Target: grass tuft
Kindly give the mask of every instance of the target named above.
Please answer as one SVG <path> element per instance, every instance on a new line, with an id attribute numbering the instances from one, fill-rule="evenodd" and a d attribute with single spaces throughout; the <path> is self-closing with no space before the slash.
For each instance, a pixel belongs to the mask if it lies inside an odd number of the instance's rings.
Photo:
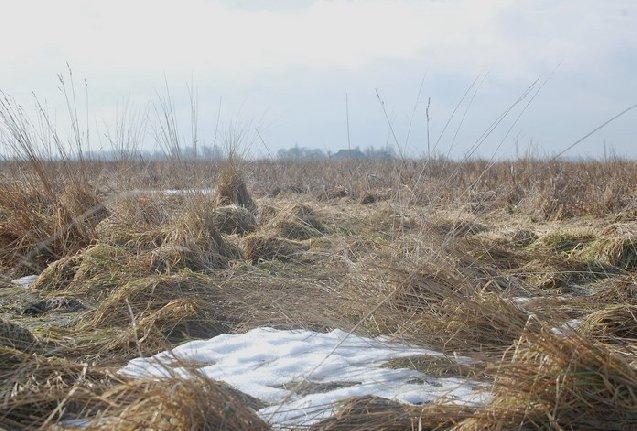
<path id="1" fill-rule="evenodd" d="M 586 337 L 598 339 L 608 343 L 620 343 L 633 342 L 637 341 L 637 305 L 627 304 L 613 304 L 592 313 L 585 317 L 582 322 L 578 327 L 578 331 Z"/>
<path id="2" fill-rule="evenodd" d="M 304 240 L 323 235 L 326 229 L 317 216 L 313 208 L 308 205 L 302 204 L 292 204 L 282 209 L 265 228 L 279 236 L 285 238 L 299 240 Z"/>
<path id="3" fill-rule="evenodd" d="M 232 204 L 243 207 L 253 213 L 256 213 L 257 207 L 248 190 L 244 178 L 235 162 L 230 161 L 220 171 L 215 192 L 216 202 L 218 206 L 230 205 Z"/>
<path id="4" fill-rule="evenodd" d="M 537 333 L 527 333 L 517 342 L 510 361 L 494 366 L 495 374 L 494 397 L 491 403 L 477 410 L 473 418 L 464 421 L 453 429 L 463 431 L 517 429 L 592 429 L 627 430 L 632 428 L 637 418 L 637 370 L 607 345 L 577 337 L 571 338 L 545 331 Z"/>
<path id="5" fill-rule="evenodd" d="M 209 216 L 212 222 L 217 228 L 221 232 L 225 234 L 237 234 L 242 235 L 255 231 L 257 226 L 256 218 L 252 212 L 243 207 L 235 205 L 226 205 L 214 209 Z"/>
<path id="6" fill-rule="evenodd" d="M 242 239 L 241 244 L 245 254 L 246 259 L 250 260 L 254 263 L 265 260 L 271 260 L 276 259 L 285 261 L 299 257 L 308 248 L 304 244 L 300 242 L 274 236 L 266 235 L 253 234 Z"/>
<path id="7" fill-rule="evenodd" d="M 34 348 L 38 342 L 37 340 L 29 330 L 15 323 L 1 319 L 0 320 L 0 347 L 4 348 L 7 347 L 24 351 L 28 351 Z"/>

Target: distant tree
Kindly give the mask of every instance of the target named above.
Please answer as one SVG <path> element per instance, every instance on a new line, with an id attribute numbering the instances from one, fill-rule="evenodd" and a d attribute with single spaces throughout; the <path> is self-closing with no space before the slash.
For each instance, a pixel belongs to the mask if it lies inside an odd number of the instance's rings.
<path id="1" fill-rule="evenodd" d="M 353 149 L 343 149 L 335 152 L 329 151 L 327 153 L 319 149 L 312 149 L 300 146 L 297 144 L 290 148 L 277 150 L 277 158 L 280 160 L 318 160 L 328 158 L 341 159 L 339 160 L 348 159 L 396 159 L 396 154 L 393 149 L 389 146 L 377 149 L 372 146 L 362 150 L 358 146 Z"/>
<path id="2" fill-rule="evenodd" d="M 361 159 L 366 158 L 366 155 L 362 151 L 358 149 L 347 150 L 343 149 L 338 151 L 332 157 L 336 160 Z"/>
<path id="3" fill-rule="evenodd" d="M 203 159 L 208 160 L 217 160 L 224 159 L 226 155 L 222 148 L 219 145 L 215 144 L 211 147 L 209 146 L 204 146 L 200 147 L 200 153 Z"/>
<path id="4" fill-rule="evenodd" d="M 281 149 L 277 151 L 277 158 L 281 160 L 315 160 L 324 159 L 326 156 L 322 150 L 318 149 L 311 149 L 303 147 L 299 147 L 298 144 L 288 149 Z"/>
<path id="5" fill-rule="evenodd" d="M 383 148 L 376 149 L 375 147 L 371 146 L 366 148 L 364 152 L 367 158 L 378 159 L 393 159 L 397 157 L 394 151 L 390 146 L 386 146 Z"/>

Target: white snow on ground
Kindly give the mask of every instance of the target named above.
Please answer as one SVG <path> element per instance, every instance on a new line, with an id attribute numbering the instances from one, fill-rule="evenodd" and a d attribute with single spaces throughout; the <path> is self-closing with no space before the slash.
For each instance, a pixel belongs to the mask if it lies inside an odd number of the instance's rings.
<path id="1" fill-rule="evenodd" d="M 514 303 L 522 305 L 523 304 L 525 304 L 530 301 L 534 299 L 535 298 L 529 297 L 515 297 L 511 299 Z"/>
<path id="2" fill-rule="evenodd" d="M 573 319 L 568 321 L 557 327 L 552 328 L 551 331 L 552 333 L 560 335 L 563 335 L 573 331 L 573 330 L 578 328 L 578 326 L 582 323 L 582 319 Z"/>
<path id="3" fill-rule="evenodd" d="M 149 358 L 135 358 L 120 370 L 120 374 L 132 377 L 159 377 L 171 375 L 187 376 L 188 372 L 182 367 L 185 363 L 191 364 L 207 377 L 225 382 L 245 393 L 264 402 L 269 406 L 257 411 L 262 418 L 279 428 L 306 426 L 330 416 L 335 402 L 348 398 L 372 395 L 414 404 L 421 404 L 445 397 L 456 403 L 471 404 L 484 402 L 490 397 L 484 388 L 475 382 L 461 378 L 433 378 L 412 369 L 395 369 L 382 367 L 388 359 L 418 355 L 444 356 L 439 352 L 380 339 L 371 339 L 349 334 L 340 330 L 324 333 L 300 330 L 278 330 L 262 326 L 243 334 L 225 334 L 206 340 L 192 341 Z M 463 363 L 469 358 L 458 358 Z"/>
<path id="4" fill-rule="evenodd" d="M 24 288 L 28 288 L 31 284 L 37 280 L 38 276 L 39 275 L 30 275 L 14 280 L 12 280 L 13 283 Z"/>
<path id="5" fill-rule="evenodd" d="M 511 298 L 511 299 L 514 303 L 519 305 L 523 305 L 531 301 L 539 299 L 563 300 L 569 300 L 570 298 L 566 296 L 562 295 L 559 295 L 555 296 L 551 296 L 553 297 L 546 296 L 524 297 L 515 297 Z"/>

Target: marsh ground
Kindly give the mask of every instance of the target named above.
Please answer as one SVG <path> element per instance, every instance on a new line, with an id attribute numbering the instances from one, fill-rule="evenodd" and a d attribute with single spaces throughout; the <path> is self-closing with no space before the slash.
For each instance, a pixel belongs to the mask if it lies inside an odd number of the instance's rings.
<path id="1" fill-rule="evenodd" d="M 431 348 L 446 355 L 438 358 L 419 356 L 390 360 L 386 367 L 414 369 L 428 376 L 467 378 L 484 383 L 493 399 L 480 406 L 463 406 L 439 401 L 416 406 L 378 398 L 359 398 L 340 402 L 333 417 L 310 426 L 317 430 L 358 429 L 633 429 L 637 422 L 637 166 L 630 162 L 558 162 L 540 161 L 455 163 L 446 161 L 273 163 L 137 162 L 106 163 L 88 162 L 4 163 L 0 196 L 0 314 L 1 429 L 74 427 L 77 423 L 90 429 L 268 429 L 255 414 L 255 399 L 195 374 L 191 379 L 129 379 L 116 372 L 132 358 L 152 355 L 188 341 L 267 327 L 325 332 L 337 329 L 371 338 L 382 336 L 396 342 Z M 31 275 L 39 276 L 25 288 L 12 281 Z M 459 356 L 472 358 L 465 364 L 448 359 Z"/>

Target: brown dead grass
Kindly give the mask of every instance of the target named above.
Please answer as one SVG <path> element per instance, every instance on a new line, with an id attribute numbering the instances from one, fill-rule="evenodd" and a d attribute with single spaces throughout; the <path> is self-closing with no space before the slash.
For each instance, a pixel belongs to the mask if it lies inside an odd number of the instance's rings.
<path id="1" fill-rule="evenodd" d="M 242 174 L 235 162 L 229 161 L 220 172 L 217 182 L 215 194 L 216 198 L 216 202 L 218 206 L 228 205 L 232 204 L 243 207 L 251 212 L 256 213 L 257 207 L 248 190 Z"/>
<path id="2" fill-rule="evenodd" d="M 605 264 L 624 269 L 633 269 L 637 268 L 637 228 L 633 225 L 620 225 L 616 224 L 605 228 L 595 240 L 587 247 L 580 251 L 580 257 L 600 262 Z"/>
<path id="3" fill-rule="evenodd" d="M 323 235 L 326 229 L 322 222 L 319 219 L 314 209 L 308 205 L 295 203 L 287 206 L 280 210 L 274 218 L 267 224 L 266 229 L 276 235 L 285 238 L 299 240 L 304 240 Z"/>
<path id="4" fill-rule="evenodd" d="M 156 275 L 132 280 L 113 291 L 94 312 L 84 316 L 86 328 L 111 328 L 119 326 L 127 330 L 123 335 L 127 340 L 114 340 L 118 343 L 131 343 L 138 346 L 143 346 L 144 350 L 152 351 L 185 338 L 208 337 L 222 332 L 227 329 L 226 323 L 230 320 L 221 309 L 219 289 L 208 278 L 189 272 L 184 272 L 173 275 Z"/>
<path id="5" fill-rule="evenodd" d="M 14 287 L 14 285 L 11 279 L 11 278 L 8 277 L 3 275 L 0 275 L 0 289 Z"/>
<path id="6" fill-rule="evenodd" d="M 225 163 L 221 170 L 209 163 L 176 168 L 168 163 L 150 163 L 141 167 L 133 183 L 158 190 L 172 182 L 188 185 L 188 168 L 200 178 L 219 178 L 214 196 L 127 193 L 106 201 L 97 187 L 120 177 L 122 189 L 134 168 L 122 173 L 110 165 L 99 166 L 110 178 L 95 178 L 95 186 L 62 178 L 51 190 L 61 191 L 55 197 L 42 186 L 12 187 L 0 192 L 0 268 L 12 277 L 29 271 L 15 258 L 43 239 L 48 244 L 33 259 L 44 272 L 27 294 L 78 298 L 89 307 L 62 322 L 55 313 L 36 319 L 13 312 L 13 298 L 0 297 L 6 341 L 0 349 L 1 426 L 9 429 L 53 426 L 60 417 L 96 419 L 88 427 L 103 429 L 267 429 L 249 408 L 249 402 L 226 388 L 195 375 L 191 380 L 127 381 L 98 366 L 119 365 L 133 356 L 152 354 L 189 339 L 248 329 L 257 324 L 323 330 L 338 328 L 434 347 L 448 353 L 468 354 L 476 361 L 459 371 L 464 376 L 477 376 L 493 383 L 493 402 L 473 408 L 439 404 L 407 406 L 376 399 L 351 400 L 339 407 L 337 415 L 312 427 L 317 430 L 358 429 L 402 430 L 421 429 L 629 429 L 637 418 L 635 399 L 635 276 L 634 253 L 635 163 L 497 163 L 486 171 L 484 162 L 454 163 L 433 160 L 424 171 L 422 164 L 363 163 L 352 170 L 336 164 Z M 573 318 L 582 318 L 583 324 L 569 336 L 554 334 L 549 329 Z M 82 216 L 74 228 L 75 215 L 104 202 L 109 209 Z M 445 376 L 452 371 L 440 362 L 425 372 Z M 245 181 L 257 197 L 279 187 L 278 196 L 254 200 Z M 347 196 L 326 196 L 342 184 L 348 184 Z M 383 202 L 361 205 L 366 196 L 383 195 Z M 33 337 L 20 345 L 18 326 Z"/>
<path id="7" fill-rule="evenodd" d="M 0 347 L 6 347 L 26 351 L 33 349 L 37 345 L 37 340 L 29 330 L 13 322 L 2 320 L 0 318 Z"/>
<path id="8" fill-rule="evenodd" d="M 241 244 L 245 254 L 245 258 L 255 263 L 264 260 L 270 260 L 275 259 L 284 260 L 288 260 L 300 257 L 303 251 L 307 250 L 307 246 L 300 242 L 274 236 L 254 234 L 246 237 L 242 239 Z"/>
<path id="9" fill-rule="evenodd" d="M 542 331 L 524 335 L 516 345 L 511 360 L 495 366 L 496 378 L 493 401 L 477 411 L 474 417 L 462 422 L 455 430 L 548 429 L 600 429 L 627 430 L 632 428 L 637 418 L 637 396 L 634 390 L 637 384 L 637 371 L 610 347 L 578 337 L 573 338 Z"/>
<path id="10" fill-rule="evenodd" d="M 365 430 L 394 431 L 422 430 L 428 431 L 448 429 L 455 424 L 472 415 L 473 409 L 465 407 L 446 405 L 408 406 L 391 400 L 374 397 L 353 398 L 341 404 L 333 417 L 322 421 L 310 427 L 310 431 L 361 431 Z"/>
<path id="11" fill-rule="evenodd" d="M 30 287 L 35 290 L 40 291 L 57 291 L 65 289 L 73 280 L 75 276 L 77 268 L 82 260 L 82 253 L 72 256 L 67 256 L 57 260 L 48 265 L 38 277 L 34 283 Z"/>
<path id="12" fill-rule="evenodd" d="M 98 194 L 87 185 L 68 184 L 59 190 L 46 190 L 34 183 L 24 184 L 3 185 L 0 189 L 0 209 L 5 215 L 0 222 L 0 266 L 10 267 L 15 275 L 37 273 L 50 262 L 74 253 L 92 242 L 95 237 L 95 227 L 108 213 Z"/>
<path id="13" fill-rule="evenodd" d="M 63 414 L 73 416 L 91 412 L 93 407 L 100 403 L 99 399 L 93 395 L 93 391 L 112 383 L 116 379 L 104 369 L 92 367 L 85 363 L 80 363 L 63 358 L 7 351 L 0 349 L 0 356 L 3 360 L 0 370 L 0 394 L 3 403 L 0 412 L 0 429 L 34 429 L 51 428 Z"/>
<path id="14" fill-rule="evenodd" d="M 13 368 L 0 370 L 0 391 L 3 401 L 3 408 L 0 412 L 0 426 L 4 429 L 60 429 L 56 425 L 59 420 L 84 420 L 81 426 L 67 424 L 63 429 L 118 430 L 225 430 L 266 430 L 270 428 L 245 404 L 245 398 L 226 386 L 194 374 L 187 379 L 170 378 L 161 380 L 127 380 L 113 374 L 108 370 L 55 357 L 31 356 L 13 354 Z"/>
<path id="15" fill-rule="evenodd" d="M 637 342 L 637 305 L 627 304 L 614 304 L 608 306 L 601 310 L 593 312 L 584 318 L 581 324 L 578 328 L 578 332 L 582 333 L 588 338 L 593 338 L 600 339 L 609 343 L 618 342 L 622 343 L 631 342 Z"/>
<path id="16" fill-rule="evenodd" d="M 227 205 L 213 209 L 209 217 L 218 230 L 225 234 L 238 234 L 242 235 L 255 231 L 257 224 L 254 214 L 247 209 L 237 205 Z"/>
<path id="17" fill-rule="evenodd" d="M 269 426 L 256 416 L 255 412 L 246 406 L 243 400 L 225 386 L 202 377 L 192 376 L 188 379 L 178 378 L 164 379 L 160 381 L 139 380 L 127 382 L 108 390 L 100 396 L 107 407 L 84 429 L 93 430 L 108 430 L 129 431 L 142 429 L 155 431 L 186 430 L 221 431 L 221 430 L 236 431 L 250 430 L 259 431 L 270 430 Z"/>

